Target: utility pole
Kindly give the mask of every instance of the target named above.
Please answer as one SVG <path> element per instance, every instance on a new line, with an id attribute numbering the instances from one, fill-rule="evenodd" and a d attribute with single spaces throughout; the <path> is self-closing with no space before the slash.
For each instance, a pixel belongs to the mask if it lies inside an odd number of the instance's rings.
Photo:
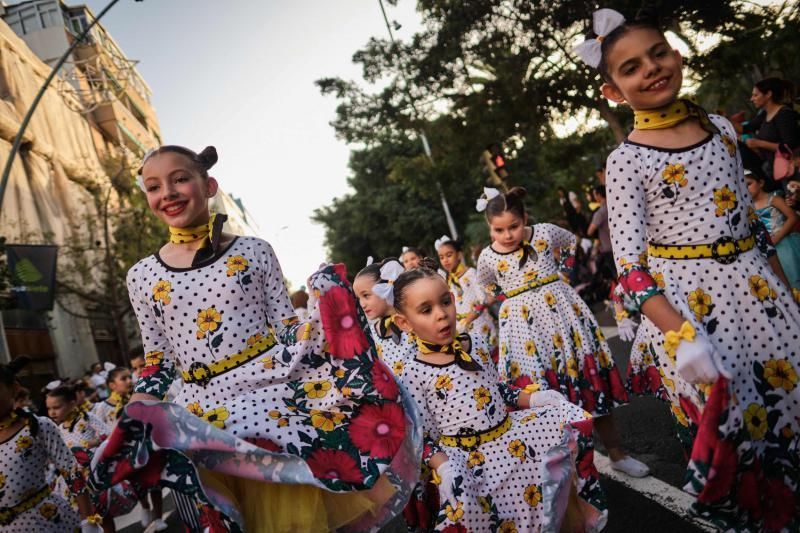
<path id="1" fill-rule="evenodd" d="M 439 194 L 445 216 L 452 239 L 458 240 L 458 232 L 451 214 L 447 200 L 440 182 L 437 178 L 435 182 Z M 423 147 L 425 153 L 431 163 L 435 168 L 435 162 L 432 157 L 430 146 L 426 135 L 424 129 L 420 128 L 419 134 Z M 389 21 L 383 4 L 383 0 L 378 0 L 388 33 L 392 44 L 396 44 L 391 26 Z M 415 118 L 419 119 L 419 114 L 415 104 L 413 98 L 408 90 L 408 83 L 404 73 L 401 69 L 400 73 L 405 83 L 407 97 L 414 112 Z"/>

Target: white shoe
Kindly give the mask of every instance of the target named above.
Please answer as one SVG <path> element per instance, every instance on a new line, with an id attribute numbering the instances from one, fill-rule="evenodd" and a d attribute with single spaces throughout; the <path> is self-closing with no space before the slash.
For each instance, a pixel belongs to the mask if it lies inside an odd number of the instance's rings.
<path id="1" fill-rule="evenodd" d="M 618 461 L 611 461 L 611 465 L 613 469 L 622 472 L 630 477 L 640 478 L 648 476 L 650 472 L 649 467 L 645 464 L 627 455 L 626 457 Z"/>
<path id="2" fill-rule="evenodd" d="M 159 532 L 167 530 L 168 526 L 166 522 L 162 519 L 158 518 L 153 521 L 153 531 L 158 532 Z"/>
<path id="3" fill-rule="evenodd" d="M 141 513 L 141 523 L 143 527 L 147 528 L 154 520 L 154 515 L 151 509 L 142 508 Z"/>

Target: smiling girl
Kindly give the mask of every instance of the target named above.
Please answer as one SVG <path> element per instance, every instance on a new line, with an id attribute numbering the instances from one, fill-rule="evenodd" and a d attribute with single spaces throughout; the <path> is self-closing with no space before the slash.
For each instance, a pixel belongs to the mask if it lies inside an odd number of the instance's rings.
<path id="1" fill-rule="evenodd" d="M 642 323 L 655 349 L 656 361 L 681 424 L 696 431 L 684 489 L 698 496 L 693 509 L 722 529 L 743 530 L 797 531 L 800 526 L 798 445 L 800 392 L 798 385 L 800 312 L 790 293 L 767 234 L 754 211 L 745 183 L 733 126 L 723 117 L 710 115 L 692 102 L 677 98 L 682 86 L 682 59 L 652 20 L 625 21 L 621 14 L 605 8 L 594 13 L 594 34 L 577 49 L 587 63 L 598 69 L 603 80 L 602 92 L 609 100 L 632 107 L 635 127 L 626 140 L 610 154 L 607 163 L 608 206 L 612 240 L 621 288 L 645 316 Z"/>
<path id="2" fill-rule="evenodd" d="M 297 322 L 284 283 L 281 268 L 269 243 L 254 237 L 236 237 L 222 231 L 223 216 L 209 214 L 208 201 L 218 191 L 218 181 L 207 173 L 218 159 L 213 146 L 198 154 L 180 146 L 164 146 L 146 155 L 138 177 L 152 212 L 169 227 L 170 241 L 154 254 L 139 261 L 127 274 L 130 299 L 140 324 L 147 363 L 112 436 L 99 454 L 93 480 L 106 486 L 118 471 L 134 471 L 141 484 L 169 486 L 176 495 L 181 518 L 191 532 L 206 529 L 256 532 L 325 531 L 359 523 L 358 527 L 379 526 L 401 510 L 416 473 L 407 469 L 388 480 L 390 469 L 415 457 L 413 424 L 401 404 L 401 395 L 391 374 L 380 364 L 363 332 L 366 320 L 359 312 L 342 266 L 325 266 L 308 280 L 316 301 L 308 322 Z M 159 403 L 173 380 L 182 379 L 183 385 L 172 403 Z"/>

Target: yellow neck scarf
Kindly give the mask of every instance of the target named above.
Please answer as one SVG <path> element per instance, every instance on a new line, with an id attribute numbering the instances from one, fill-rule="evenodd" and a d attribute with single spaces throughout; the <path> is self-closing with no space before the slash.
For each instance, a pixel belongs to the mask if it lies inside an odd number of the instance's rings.
<path id="1" fill-rule="evenodd" d="M 198 226 L 185 228 L 169 227 L 170 238 L 170 242 L 177 244 L 184 244 L 203 240 L 203 242 L 197 251 L 193 260 L 192 266 L 196 266 L 216 256 L 219 249 L 223 224 L 227 219 L 227 215 L 221 214 L 215 214 L 210 217 L 208 223 Z"/>
<path id="2" fill-rule="evenodd" d="M 457 289 L 458 294 L 463 294 L 463 290 L 460 284 L 459 280 L 461 276 L 465 273 L 467 269 L 464 263 L 459 263 L 455 270 L 452 272 L 448 272 L 447 276 L 447 280 L 450 285 Z"/>
<path id="3" fill-rule="evenodd" d="M 448 344 L 441 345 L 428 342 L 416 337 L 416 343 L 419 351 L 422 355 L 437 353 L 449 354 L 454 355 L 457 366 L 465 370 L 476 371 L 481 370 L 482 366 L 469 355 L 463 348 L 459 339 L 469 341 L 468 335 L 461 335 Z"/>
<path id="4" fill-rule="evenodd" d="M 634 110 L 634 129 L 643 130 L 666 129 L 681 123 L 686 120 L 693 117 L 698 119 L 702 128 L 711 133 L 719 133 L 719 129 L 711 122 L 706 111 L 701 107 L 688 99 L 682 98 L 662 108 L 647 110 Z"/>
<path id="5" fill-rule="evenodd" d="M 119 393 L 114 391 L 109 395 L 108 402 L 114 406 L 113 412 L 114 414 L 114 418 L 117 418 L 119 414 L 122 410 L 126 404 L 128 400 L 128 395 L 123 395 Z"/>
<path id="6" fill-rule="evenodd" d="M 12 426 L 19 417 L 19 415 L 15 411 L 11 411 L 7 416 L 0 420 L 0 430 L 4 430 Z"/>

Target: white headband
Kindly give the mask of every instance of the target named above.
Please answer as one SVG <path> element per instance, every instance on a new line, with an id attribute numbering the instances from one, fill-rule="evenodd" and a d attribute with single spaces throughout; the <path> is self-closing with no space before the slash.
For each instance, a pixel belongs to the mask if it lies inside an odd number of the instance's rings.
<path id="1" fill-rule="evenodd" d="M 147 150 L 142 159 L 140 166 L 141 169 L 146 162 L 157 150 L 152 148 Z M 144 192 L 146 192 L 143 176 L 141 173 L 137 173 L 136 178 L 136 182 L 140 189 Z"/>
<path id="2" fill-rule="evenodd" d="M 381 267 L 380 272 L 380 278 L 371 291 L 391 305 L 394 305 L 394 294 L 393 285 L 396 280 L 404 271 L 402 264 L 394 260 L 388 262 Z"/>
<path id="3" fill-rule="evenodd" d="M 434 244 L 435 250 L 439 251 L 438 250 L 443 244 L 447 243 L 452 242 L 452 241 L 448 235 L 443 235 L 441 238 L 436 240 Z"/>
<path id="4" fill-rule="evenodd" d="M 601 45 L 603 39 L 614 30 L 625 23 L 625 19 L 623 15 L 616 11 L 608 8 L 605 8 L 594 11 L 593 15 L 593 31 L 597 37 L 593 39 L 588 39 L 574 47 L 574 51 L 581 59 L 584 63 L 596 69 L 600 63 L 602 58 Z"/>
<path id="5" fill-rule="evenodd" d="M 479 212 L 483 212 L 486 208 L 489 201 L 501 194 L 500 190 L 493 188 L 485 188 L 483 193 L 480 198 L 477 199 L 476 204 L 476 210 Z"/>

